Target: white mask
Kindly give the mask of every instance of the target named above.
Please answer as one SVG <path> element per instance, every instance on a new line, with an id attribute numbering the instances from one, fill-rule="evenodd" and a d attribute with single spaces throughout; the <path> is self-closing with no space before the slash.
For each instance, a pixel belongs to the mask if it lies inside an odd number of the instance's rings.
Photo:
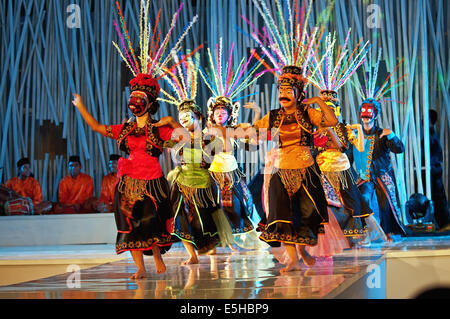
<path id="1" fill-rule="evenodd" d="M 195 120 L 195 116 L 194 112 L 190 111 L 183 111 L 179 113 L 178 118 L 179 122 L 184 128 L 188 128 L 192 126 L 193 125 Z"/>

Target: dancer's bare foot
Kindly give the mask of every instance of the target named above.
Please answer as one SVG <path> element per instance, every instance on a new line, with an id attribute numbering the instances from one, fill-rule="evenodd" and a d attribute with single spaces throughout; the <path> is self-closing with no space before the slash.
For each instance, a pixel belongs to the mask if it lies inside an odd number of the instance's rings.
<path id="1" fill-rule="evenodd" d="M 146 277 L 146 270 L 144 261 L 143 256 L 143 252 L 141 251 L 131 251 L 131 254 L 135 263 L 137 268 L 137 272 L 130 277 L 128 278 L 132 280 L 135 279 L 141 279 Z"/>
<path id="2" fill-rule="evenodd" d="M 213 249 L 209 251 L 208 251 L 206 255 L 215 255 L 216 253 L 216 248 Z"/>
<path id="3" fill-rule="evenodd" d="M 155 266 L 157 275 L 158 274 L 164 273 L 166 271 L 166 267 L 162 259 L 158 259 L 160 260 L 155 260 Z"/>
<path id="4" fill-rule="evenodd" d="M 298 258 L 297 251 L 295 245 L 291 244 L 285 244 L 286 252 L 288 257 L 288 261 L 287 266 L 281 269 L 279 273 L 283 274 L 290 271 L 299 270 Z"/>
<path id="5" fill-rule="evenodd" d="M 132 280 L 133 280 L 146 278 L 147 276 L 145 269 L 138 269 L 138 271 L 130 277 L 128 278 Z"/>
<path id="6" fill-rule="evenodd" d="M 160 253 L 160 250 L 158 246 L 156 246 L 152 248 L 154 261 L 155 263 L 156 273 L 159 274 L 163 273 L 166 271 L 166 267 L 163 261 L 162 257 Z"/>
<path id="7" fill-rule="evenodd" d="M 309 267 L 313 266 L 316 262 L 315 258 L 308 253 L 304 248 L 300 249 L 300 254 L 305 265 Z"/>
<path id="8" fill-rule="evenodd" d="M 285 267 L 280 270 L 281 275 L 282 274 L 292 271 L 300 270 L 300 268 L 297 261 L 289 261 L 289 262 Z"/>
<path id="9" fill-rule="evenodd" d="M 183 265 L 198 264 L 199 262 L 197 256 L 193 255 L 195 256 L 192 256 L 188 259 L 182 262 L 181 265 Z"/>
<path id="10" fill-rule="evenodd" d="M 304 258 L 303 259 L 304 263 L 309 267 L 314 265 L 316 262 L 315 258 L 311 256 L 310 257 L 309 255 Z"/>

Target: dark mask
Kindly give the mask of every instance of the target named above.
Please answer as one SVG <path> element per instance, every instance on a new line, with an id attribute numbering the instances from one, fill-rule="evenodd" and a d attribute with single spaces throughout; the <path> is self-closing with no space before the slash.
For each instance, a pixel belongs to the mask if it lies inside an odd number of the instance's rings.
<path id="1" fill-rule="evenodd" d="M 143 95 L 131 95 L 128 102 L 128 106 L 133 114 L 133 115 L 137 116 L 141 116 L 147 112 L 149 107 L 149 103 L 147 97 Z"/>

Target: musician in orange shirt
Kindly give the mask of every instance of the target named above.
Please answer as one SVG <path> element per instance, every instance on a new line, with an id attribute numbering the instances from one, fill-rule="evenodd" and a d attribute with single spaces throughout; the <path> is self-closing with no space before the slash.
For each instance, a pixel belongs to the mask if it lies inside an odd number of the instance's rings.
<path id="1" fill-rule="evenodd" d="M 109 158 L 109 162 L 108 166 L 109 166 L 110 173 L 104 176 L 102 180 L 100 197 L 99 204 L 96 209 L 100 212 L 113 212 L 113 207 L 115 187 L 117 182 L 117 167 L 118 161 L 121 156 L 116 154 L 111 154 Z"/>
<path id="2" fill-rule="evenodd" d="M 58 190 L 59 206 L 57 213 L 92 213 L 96 210 L 92 207 L 95 200 L 93 197 L 93 181 L 92 177 L 81 172 L 81 168 L 82 168 L 79 156 L 70 156 L 69 161 L 69 174 L 60 181 Z"/>
<path id="3" fill-rule="evenodd" d="M 28 158 L 21 158 L 17 163 L 17 167 L 19 171 L 18 177 L 14 177 L 7 181 L 4 186 L 12 190 L 13 190 L 21 196 L 31 198 L 33 205 L 37 205 L 43 201 L 42 191 L 40 183 L 33 177 L 30 168 L 30 162 Z"/>

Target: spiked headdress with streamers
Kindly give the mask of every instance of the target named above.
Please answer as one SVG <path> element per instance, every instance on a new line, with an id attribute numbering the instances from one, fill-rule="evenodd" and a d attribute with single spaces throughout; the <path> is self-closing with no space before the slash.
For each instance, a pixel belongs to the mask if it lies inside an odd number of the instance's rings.
<path id="1" fill-rule="evenodd" d="M 158 100 L 177 106 L 179 112 L 186 110 L 191 110 L 197 113 L 201 113 L 201 108 L 196 104 L 196 100 L 198 83 L 199 53 L 195 53 L 195 60 L 190 56 L 186 58 L 186 56 L 175 55 L 173 59 L 177 66 L 174 70 L 167 73 L 163 78 L 169 86 L 170 92 L 162 91 L 166 98 L 159 98 Z M 184 61 L 180 65 L 180 60 Z"/>
<path id="2" fill-rule="evenodd" d="M 260 32 L 247 18 L 243 17 L 250 26 L 252 30 L 250 35 L 258 44 L 265 55 L 271 63 L 272 67 L 266 64 L 263 65 L 272 72 L 278 79 L 278 85 L 286 83 L 303 89 L 306 84 L 309 77 L 314 71 L 310 66 L 313 58 L 316 53 L 318 44 L 322 36 L 323 32 L 319 35 L 317 27 L 312 28 L 312 31 L 308 34 L 307 26 L 312 5 L 312 0 L 310 0 L 307 9 L 305 1 L 301 7 L 296 0 L 293 9 L 289 1 L 285 1 L 275 0 L 276 7 L 275 18 L 272 15 L 267 5 L 265 0 L 253 0 L 254 4 L 264 20 L 265 25 Z"/>
<path id="3" fill-rule="evenodd" d="M 211 92 L 212 95 L 207 104 L 208 112 L 208 123 L 212 124 L 212 117 L 214 109 L 219 106 L 226 107 L 230 113 L 230 125 L 234 127 L 237 123 L 240 106 L 239 100 L 255 94 L 255 93 L 243 96 L 239 96 L 245 89 L 256 81 L 264 72 L 255 73 L 264 61 L 262 59 L 249 68 L 250 63 L 255 54 L 255 50 L 251 50 L 251 54 L 247 61 L 245 57 L 241 60 L 237 68 L 233 70 L 233 54 L 234 44 L 233 42 L 226 61 L 223 58 L 223 50 L 222 39 L 220 37 L 219 44 L 216 44 L 216 51 L 213 59 L 210 48 L 207 49 L 210 65 L 208 73 L 200 66 L 200 75 Z"/>
<path id="4" fill-rule="evenodd" d="M 378 87 L 376 86 L 377 82 L 379 66 L 381 58 L 381 47 L 379 50 L 377 59 L 375 65 L 373 62 L 371 53 L 369 50 L 368 59 L 368 71 L 366 71 L 365 64 L 363 64 L 364 74 L 363 81 L 352 81 L 352 83 L 358 93 L 363 100 L 359 108 L 360 112 L 362 104 L 371 104 L 377 109 L 377 116 L 381 111 L 381 102 L 392 101 L 392 99 L 383 99 L 384 96 L 394 88 L 403 85 L 402 79 L 408 74 L 405 74 L 398 79 L 393 84 L 388 81 L 403 61 L 403 57 L 401 60 L 396 66 L 392 72 L 387 76 L 382 85 Z"/>
<path id="5" fill-rule="evenodd" d="M 336 56 L 334 55 L 335 51 L 336 36 L 330 33 L 326 36 L 322 59 L 320 53 L 313 57 L 313 66 L 316 66 L 316 72 L 308 79 L 312 84 L 320 90 L 321 96 L 325 101 L 330 101 L 335 105 L 339 105 L 339 100 L 337 96 L 337 92 L 365 61 L 367 53 L 369 49 L 369 43 L 368 41 L 362 45 L 362 37 L 351 53 L 348 47 L 348 42 L 351 29 L 348 30 L 343 47 L 339 46 L 336 51 Z"/>
<path id="6" fill-rule="evenodd" d="M 150 95 L 155 99 L 159 95 L 160 88 L 157 81 L 172 69 L 176 67 L 175 64 L 170 70 L 166 67 L 173 55 L 169 53 L 179 51 L 183 40 L 192 26 L 197 20 L 199 16 L 195 16 L 191 22 L 187 23 L 182 32 L 169 47 L 169 41 L 174 29 L 184 3 L 181 4 L 173 16 L 167 33 L 163 40 L 161 38 L 161 31 L 159 27 L 159 23 L 161 14 L 161 9 L 159 9 L 153 29 L 148 17 L 149 0 L 141 0 L 139 24 L 140 29 L 139 40 L 139 46 L 140 50 L 139 55 L 135 54 L 121 8 L 118 2 L 116 2 L 120 18 L 119 21 L 120 27 L 114 19 L 113 23 L 119 36 L 122 49 L 114 41 L 113 44 L 132 73 L 134 77 L 130 82 L 131 90 L 140 90 L 145 92 Z M 192 53 L 192 54 L 200 48 L 199 46 Z M 168 55 L 165 51 L 169 51 Z"/>

